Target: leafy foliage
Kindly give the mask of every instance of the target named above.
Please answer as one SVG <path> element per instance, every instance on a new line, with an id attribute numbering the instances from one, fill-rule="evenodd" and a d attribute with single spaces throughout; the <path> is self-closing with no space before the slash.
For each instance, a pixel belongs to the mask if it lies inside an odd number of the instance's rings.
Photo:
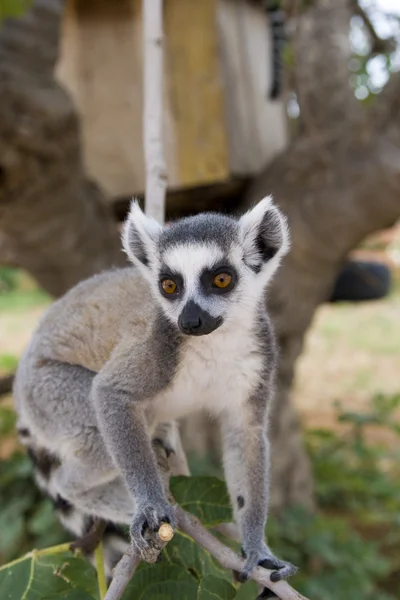
<path id="1" fill-rule="evenodd" d="M 62 541 L 66 535 L 56 519 L 52 505 L 49 500 L 45 499 L 34 483 L 31 463 L 23 451 L 17 450 L 6 460 L 0 461 L 0 532 L 0 558 L 4 561 L 10 560 L 34 547 L 42 548 Z M 14 411 L 3 405 L 0 409 L 0 434 L 3 440 L 10 434 L 14 427 L 15 421 Z M 0 594 L 1 599 L 6 597 Z"/>
<path id="2" fill-rule="evenodd" d="M 11 565 L 6 568 L 2 567 L 0 571 L 0 597 L 12 600 L 55 600 L 59 598 L 65 600 L 86 600 L 97 598 L 97 589 L 96 574 L 93 568 L 85 559 L 74 557 L 70 552 L 64 552 L 59 554 L 55 553 L 48 556 L 33 553 L 32 557 Z"/>
<path id="3" fill-rule="evenodd" d="M 0 355 L 0 371 L 8 372 L 12 372 L 16 370 L 18 363 L 18 358 L 11 354 L 6 353 Z"/>
<path id="4" fill-rule="evenodd" d="M 328 600 L 394 600 L 396 596 L 400 541 L 399 527 L 400 499 L 398 484 L 398 452 L 367 440 L 370 426 L 381 428 L 385 435 L 400 436 L 400 428 L 394 417 L 400 405 L 400 397 L 378 396 L 372 399 L 370 410 L 364 413 L 340 412 L 338 419 L 345 429 L 342 434 L 321 430 L 308 432 L 306 440 L 316 475 L 317 500 L 322 511 L 314 516 L 299 508 L 293 508 L 278 519 L 270 518 L 268 528 L 269 543 L 278 554 L 300 566 L 300 572 L 293 580 L 293 585 L 307 597 Z M 161 561 L 154 565 L 140 564 L 122 599 L 141 598 L 148 600 L 190 599 L 207 600 L 255 600 L 258 588 L 252 581 L 238 587 L 233 581 L 232 574 L 221 568 L 209 554 L 185 535 L 177 533 L 162 553 Z M 2 509 L 0 516 L 0 553 L 5 561 L 35 547 L 41 548 L 63 541 L 65 536 L 56 522 L 51 504 L 42 498 L 33 483 L 30 463 L 21 451 L 17 451 L 7 460 L 0 463 L 0 498 Z M 95 569 L 84 559 L 73 556 L 63 547 L 39 551 L 0 568 L 0 597 L 12 600 L 85 600 L 98 598 Z M 174 477 L 171 482 L 171 491 L 176 500 L 187 510 L 198 516 L 207 527 L 231 520 L 231 509 L 225 484 L 214 476 Z M 3 407 L 0 411 L 0 433 L 8 436 L 15 422 L 12 411 Z"/>
<path id="5" fill-rule="evenodd" d="M 0 26 L 3 18 L 14 17 L 18 17 L 22 16 L 31 5 L 31 0 L 0 0 Z"/>
<path id="6" fill-rule="evenodd" d="M 29 8 L 31 4 L 31 0 L 0 0 L 0 28 L 2 23 L 5 18 L 14 17 L 21 17 Z"/>
<path id="7" fill-rule="evenodd" d="M 171 492 L 174 497 L 180 506 L 200 519 L 204 526 L 211 527 L 224 522 L 228 522 L 232 520 L 232 512 L 228 495 L 225 483 L 214 477 L 176 477 L 171 480 Z"/>
<path id="8" fill-rule="evenodd" d="M 177 533 L 163 553 L 162 561 L 155 565 L 141 564 L 125 593 L 124 599 L 144 597 L 154 600 L 161 599 L 214 600 L 232 600 L 236 595 L 231 574 L 221 568 L 208 553 L 186 536 Z M 87 561 L 55 547 L 44 551 L 37 551 L 0 568 L 0 597 L 15 600 L 63 599 L 70 600 L 97 598 L 96 572 Z M 211 477 L 187 478 L 181 477 L 172 481 L 171 489 L 178 502 L 186 506 L 203 519 L 204 524 L 214 525 L 231 519 L 231 510 L 224 483 Z M 34 501 L 30 494 L 20 495 L 19 499 L 8 489 L 10 496 L 3 525 L 8 532 L 5 541 L 9 548 L 20 537 L 25 513 Z M 0 482 L 3 490 L 19 481 L 23 485 L 30 474 L 30 468 L 23 455 L 17 454 L 7 462 L 8 482 L 4 479 Z M 46 504 L 42 503 L 37 511 L 29 520 L 28 530 L 38 531 L 42 533 L 42 525 L 49 526 Z M 10 526 L 11 521 L 20 523 L 15 532 L 15 526 Z"/>
<path id="9" fill-rule="evenodd" d="M 344 600 L 356 597 L 365 600 L 378 598 L 388 600 L 396 597 L 388 593 L 398 589 L 398 584 L 394 582 L 400 567 L 399 551 L 400 547 L 399 517 L 400 513 L 399 462 L 399 449 L 400 427 L 396 416 L 400 407 L 400 395 L 388 396 L 378 395 L 372 398 L 370 409 L 363 413 L 340 412 L 338 420 L 348 428 L 341 434 L 326 430 L 308 432 L 307 441 L 314 468 L 318 503 L 325 515 L 317 517 L 314 523 L 301 518 L 301 532 L 307 537 L 297 541 L 296 547 L 307 554 L 298 558 L 297 563 L 305 564 L 308 575 L 304 590 L 312 597 L 317 589 L 327 600 L 339 597 Z M 388 439 L 391 435 L 392 445 L 368 441 L 368 433 L 372 427 L 381 432 L 380 439 Z M 290 529 L 287 519 L 279 539 L 286 537 Z M 296 557 L 291 556 L 290 547 L 285 547 L 285 555 L 296 563 Z"/>
<path id="10" fill-rule="evenodd" d="M 0 293 L 7 292 L 16 289 L 17 283 L 16 270 L 12 268 L 8 267 L 0 267 Z M 0 18 L 1 20 L 1 15 Z"/>
<path id="11" fill-rule="evenodd" d="M 372 426 L 379 428 L 385 433 L 384 437 L 391 435 L 393 440 L 400 437 L 400 426 L 395 417 L 395 412 L 400 406 L 400 395 L 386 397 L 379 394 L 372 399 L 370 410 L 364 413 L 356 413 L 344 412 L 339 415 L 339 422 L 350 425 L 350 430 L 341 436 L 329 431 L 322 430 L 311 432 L 308 437 L 309 449 L 312 455 L 316 479 L 317 490 L 320 506 L 345 509 L 375 520 L 390 521 L 400 515 L 400 490 L 397 484 L 400 474 L 400 452 L 398 443 L 391 448 L 386 444 L 368 443 L 366 436 L 367 429 Z"/>

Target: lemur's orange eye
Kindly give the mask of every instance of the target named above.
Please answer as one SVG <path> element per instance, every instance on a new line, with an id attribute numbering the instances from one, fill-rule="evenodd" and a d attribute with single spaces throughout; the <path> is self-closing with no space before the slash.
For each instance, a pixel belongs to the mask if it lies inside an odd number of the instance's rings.
<path id="1" fill-rule="evenodd" d="M 167 294 L 174 294 L 177 288 L 177 286 L 175 282 L 171 279 L 166 279 L 162 280 L 161 284 L 163 291 Z"/>
<path id="2" fill-rule="evenodd" d="M 226 273 L 218 273 L 213 279 L 213 284 L 218 288 L 222 289 L 228 287 L 232 280 L 232 278 L 230 274 Z"/>

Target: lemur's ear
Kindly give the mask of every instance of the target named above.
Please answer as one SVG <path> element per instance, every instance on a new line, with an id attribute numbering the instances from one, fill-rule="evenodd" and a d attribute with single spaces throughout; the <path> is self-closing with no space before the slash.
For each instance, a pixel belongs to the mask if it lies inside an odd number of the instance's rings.
<path id="1" fill-rule="evenodd" d="M 150 263 L 151 255 L 155 253 L 156 247 L 162 228 L 160 224 L 155 219 L 147 217 L 142 211 L 137 201 L 133 200 L 131 204 L 130 211 L 124 225 L 122 237 L 123 248 L 132 262 L 142 267 L 148 267 Z"/>
<path id="2" fill-rule="evenodd" d="M 286 219 L 279 209 L 273 204 L 271 196 L 267 196 L 241 217 L 239 221 L 239 225 L 241 240 L 244 251 L 244 262 L 257 273 L 261 271 L 264 265 L 274 259 L 277 267 L 281 258 L 289 251 L 290 243 L 289 230 L 287 224 Z"/>

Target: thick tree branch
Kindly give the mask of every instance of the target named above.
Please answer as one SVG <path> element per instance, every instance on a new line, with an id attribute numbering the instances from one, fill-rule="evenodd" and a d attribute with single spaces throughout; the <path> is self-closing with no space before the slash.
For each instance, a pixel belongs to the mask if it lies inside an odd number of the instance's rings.
<path id="1" fill-rule="evenodd" d="M 271 421 L 272 465 L 271 503 L 279 508 L 304 500 L 311 477 L 305 457 L 301 452 L 301 435 L 297 417 L 290 405 L 290 395 L 296 361 L 302 350 L 304 335 L 311 322 L 317 306 L 328 299 L 337 274 L 349 251 L 356 247 L 365 236 L 377 230 L 392 226 L 400 216 L 400 108 L 398 100 L 400 92 L 400 74 L 395 74 L 377 98 L 371 111 L 364 113 L 364 118 L 352 118 L 340 123 L 333 121 L 330 128 L 318 137 L 300 136 L 255 180 L 248 194 L 246 205 L 254 203 L 270 192 L 289 218 L 292 240 L 292 247 L 272 285 L 268 303 L 278 334 L 281 352 L 278 376 L 277 395 Z"/>
<path id="2" fill-rule="evenodd" d="M 348 0 L 337 0 L 333 2 L 324 0 L 315 0 L 306 11 L 302 12 L 296 20 L 294 33 L 292 37 L 292 47 L 295 59 L 294 75 L 297 97 L 300 107 L 300 118 L 302 132 L 314 137 L 319 137 L 334 125 L 352 119 L 360 113 L 360 107 L 349 84 L 348 62 L 352 55 L 349 35 L 350 15 Z"/>
<path id="3" fill-rule="evenodd" d="M 367 13 L 357 0 L 351 0 L 351 6 L 353 14 L 361 17 L 363 21 L 371 42 L 371 54 L 384 54 L 395 51 L 396 43 L 395 39 L 391 37 L 384 39 L 379 36 L 370 18 Z"/>
<path id="4" fill-rule="evenodd" d="M 58 53 L 61 19 L 64 8 L 64 0 L 35 0 L 30 8 L 22 17 L 6 19 L 2 24 L 0 42 L 0 53 L 7 56 L 9 69 L 13 70 L 13 66 L 16 62 L 24 69 L 34 73 L 35 77 L 52 76 Z"/>
<path id="5" fill-rule="evenodd" d="M 0 35 L 0 253 L 6 260 L 27 270 L 47 292 L 59 296 L 79 281 L 107 268 L 125 264 L 125 258 L 120 249 L 119 235 L 110 208 L 100 190 L 86 179 L 81 158 L 81 144 L 78 118 L 71 101 L 64 90 L 55 82 L 53 71 L 58 54 L 59 34 L 64 3 L 60 0 L 34 0 L 30 9 L 21 19 L 8 19 L 2 24 Z"/>

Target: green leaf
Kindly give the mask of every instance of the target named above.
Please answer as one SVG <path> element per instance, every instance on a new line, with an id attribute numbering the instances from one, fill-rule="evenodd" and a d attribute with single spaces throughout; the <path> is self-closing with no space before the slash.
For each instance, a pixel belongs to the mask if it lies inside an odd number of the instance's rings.
<path id="1" fill-rule="evenodd" d="M 168 562 L 175 565 L 182 565 L 199 580 L 206 576 L 213 576 L 231 581 L 232 577 L 230 572 L 223 568 L 213 559 L 211 555 L 189 537 L 181 533 L 177 532 L 171 542 L 164 549 L 162 555 L 162 561 Z"/>
<path id="2" fill-rule="evenodd" d="M 18 357 L 8 353 L 5 353 L 0 355 L 0 370 L 7 372 L 11 372 L 16 370 L 18 363 Z"/>
<path id="3" fill-rule="evenodd" d="M 97 584 L 95 571 L 85 559 L 75 557 L 69 552 L 42 556 L 37 554 L 32 557 L 17 563 L 10 563 L 10 567 L 6 565 L 0 569 L 0 598 L 6 600 L 92 600 L 97 597 Z"/>
<path id="4" fill-rule="evenodd" d="M 49 526 L 54 528 L 55 522 L 55 513 L 54 508 L 50 500 L 46 499 L 41 502 L 32 516 L 29 520 L 27 524 L 27 528 L 29 532 L 34 535 L 41 535 L 47 533 Z"/>
<path id="5" fill-rule="evenodd" d="M 250 580 L 242 585 L 240 585 L 237 591 L 236 600 L 255 600 L 258 595 L 258 586 L 254 581 Z"/>
<path id="6" fill-rule="evenodd" d="M 2 20 L 3 19 L 9 17 L 21 17 L 31 4 L 31 0 L 0 0 L 0 25 Z"/>
<path id="7" fill-rule="evenodd" d="M 196 577 L 182 566 L 175 564 L 166 564 L 160 563 L 149 565 L 142 563 L 129 584 L 123 596 L 123 600 L 177 600 L 234 600 L 236 593 L 235 588 L 227 581 L 212 575 L 207 575 L 198 581 Z"/>
<path id="8" fill-rule="evenodd" d="M 197 595 L 198 585 L 196 579 L 183 567 L 177 565 L 155 564 L 150 565 L 142 563 L 129 584 L 123 596 L 123 600 L 165 600 L 191 600 L 195 599 Z"/>
<path id="9" fill-rule="evenodd" d="M 6 406 L 2 406 L 0 409 L 0 435 L 1 437 L 9 435 L 14 432 L 14 429 L 16 420 L 16 416 L 14 411 L 10 408 Z"/>
<path id="10" fill-rule="evenodd" d="M 0 553 L 5 554 L 18 549 L 19 543 L 24 531 L 24 523 L 23 518 L 19 515 L 15 518 L 11 520 L 8 517 L 8 513 L 0 515 L 0 529 L 1 533 L 0 542 Z"/>
<path id="11" fill-rule="evenodd" d="M 204 526 L 211 527 L 224 522 L 230 522 L 232 519 L 232 511 L 228 494 L 225 483 L 216 477 L 203 476 L 190 478 L 181 476 L 182 477 L 175 477 L 171 479 L 171 490 L 172 494 L 178 503 L 186 510 L 197 516 L 201 521 Z"/>
<path id="12" fill-rule="evenodd" d="M 211 575 L 209 575 L 201 580 L 198 590 L 197 600 L 233 600 L 236 596 L 236 590 L 232 585 L 225 580 Z"/>

